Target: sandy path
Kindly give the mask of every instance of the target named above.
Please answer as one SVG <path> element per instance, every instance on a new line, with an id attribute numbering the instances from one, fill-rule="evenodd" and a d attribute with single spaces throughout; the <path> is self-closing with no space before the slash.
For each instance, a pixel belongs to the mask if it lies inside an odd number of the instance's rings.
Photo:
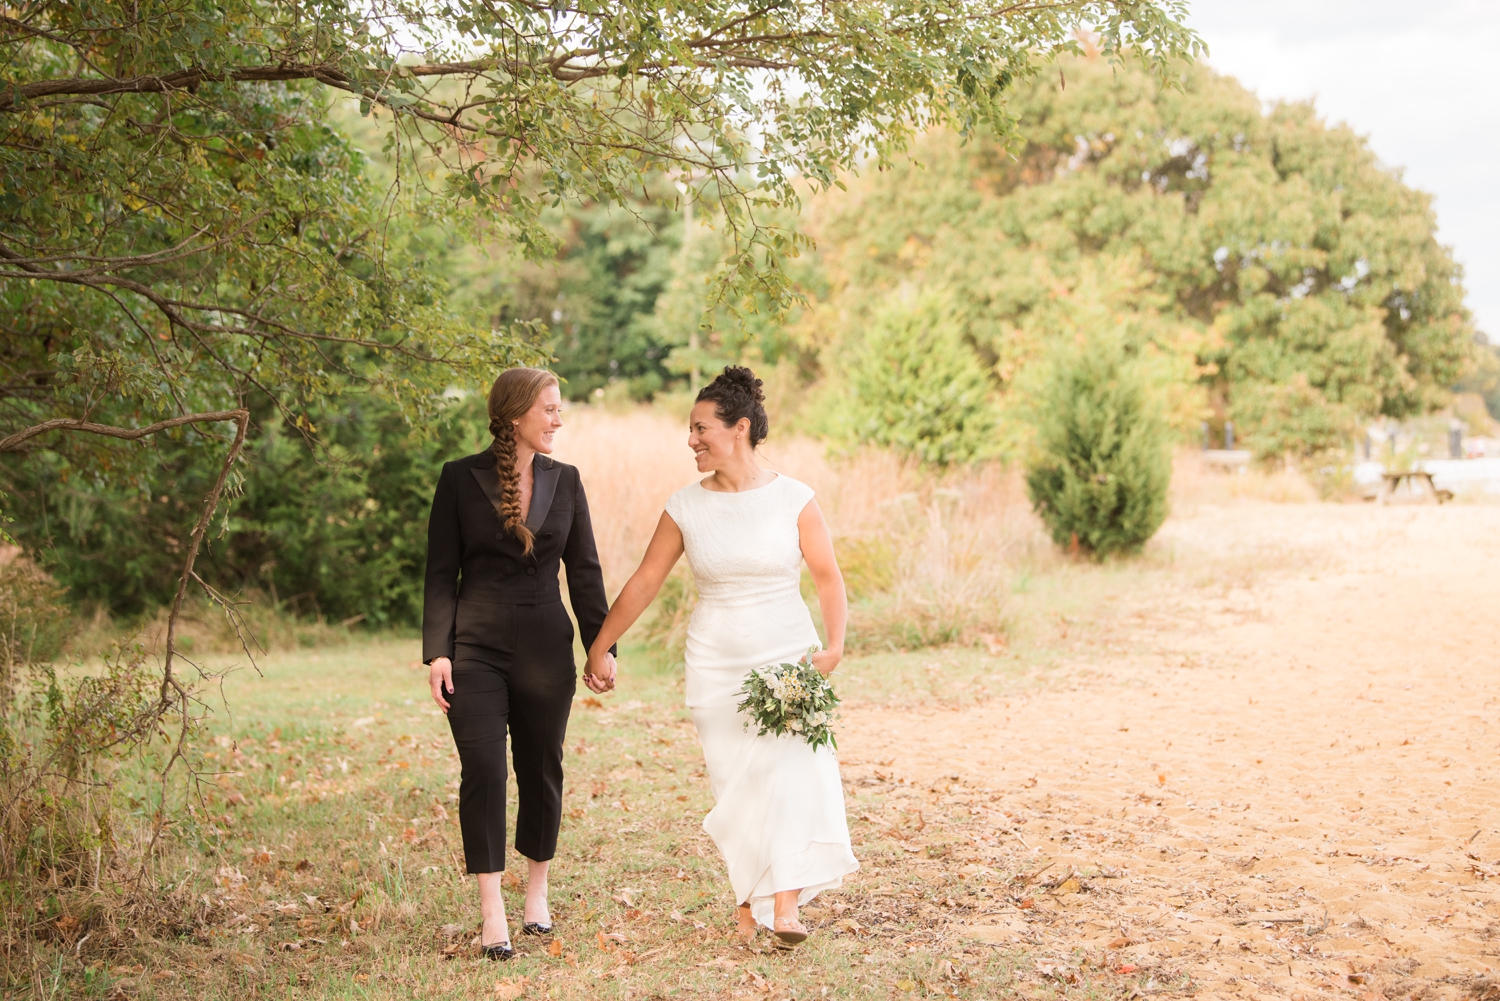
<path id="1" fill-rule="evenodd" d="M 951 934 L 994 943 L 1029 942 L 1043 973 L 1065 980 L 1081 964 L 1153 975 L 1151 985 L 1192 984 L 1210 996 L 1500 997 L 1500 564 L 1500 507 L 1389 508 L 1245 503 L 1170 521 L 1162 540 L 1183 558 L 1152 587 L 1120 599 L 1087 628 L 1066 663 L 1001 697 L 960 712 L 863 707 L 850 713 L 842 745 L 851 782 L 893 781 L 885 821 L 910 816 L 922 801 L 987 860 L 998 882 L 1028 860 L 1052 864 L 1032 885 L 1003 884 L 987 906 L 957 906 L 948 920 Z"/>

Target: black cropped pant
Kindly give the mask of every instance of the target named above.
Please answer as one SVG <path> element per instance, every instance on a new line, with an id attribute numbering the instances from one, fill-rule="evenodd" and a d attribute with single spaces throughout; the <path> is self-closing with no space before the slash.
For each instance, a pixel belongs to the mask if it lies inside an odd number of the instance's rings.
<path id="1" fill-rule="evenodd" d="M 455 619 L 453 681 L 448 718 L 462 766 L 459 812 L 467 873 L 501 872 L 505 867 L 506 809 L 506 736 L 509 729 L 519 799 L 515 846 L 520 855 L 539 862 L 554 857 L 561 817 L 563 782 L 563 745 L 576 682 L 572 624 L 561 600 L 535 605 L 504 604 L 460 598 Z"/>

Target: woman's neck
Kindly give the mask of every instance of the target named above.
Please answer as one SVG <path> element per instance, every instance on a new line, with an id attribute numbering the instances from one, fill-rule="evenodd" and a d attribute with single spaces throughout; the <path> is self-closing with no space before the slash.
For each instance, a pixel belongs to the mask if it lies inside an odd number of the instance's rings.
<path id="1" fill-rule="evenodd" d="M 757 464 L 752 454 L 743 458 L 736 457 L 736 460 L 713 473 L 714 488 L 721 492 L 740 492 L 753 489 L 760 485 L 768 473 Z"/>
<path id="2" fill-rule="evenodd" d="M 536 451 L 523 443 L 517 441 L 515 447 L 515 455 L 516 469 L 519 471 L 525 471 L 531 468 Z"/>

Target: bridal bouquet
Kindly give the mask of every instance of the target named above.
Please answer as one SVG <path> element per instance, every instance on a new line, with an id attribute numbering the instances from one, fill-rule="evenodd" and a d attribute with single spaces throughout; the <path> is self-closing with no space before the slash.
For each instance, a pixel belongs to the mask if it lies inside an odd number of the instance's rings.
<path id="1" fill-rule="evenodd" d="M 818 672 L 808 658 L 795 663 L 781 663 L 758 668 L 751 672 L 738 693 L 745 697 L 736 708 L 748 717 L 744 726 L 758 725 L 758 735 L 796 733 L 815 749 L 824 745 L 837 748 L 831 724 L 838 718 L 837 709 L 839 699 L 828 680 Z"/>

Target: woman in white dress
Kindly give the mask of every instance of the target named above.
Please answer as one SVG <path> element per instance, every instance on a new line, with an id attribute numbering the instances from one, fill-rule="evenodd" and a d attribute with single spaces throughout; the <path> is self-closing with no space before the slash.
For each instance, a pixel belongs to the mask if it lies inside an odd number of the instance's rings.
<path id="1" fill-rule="evenodd" d="M 608 650 L 650 604 L 681 554 L 686 553 L 699 592 L 686 643 L 686 700 L 702 744 L 716 805 L 702 824 L 725 859 L 738 906 L 736 937 L 747 944 L 763 925 L 787 945 L 808 937 L 797 909 L 859 868 L 850 844 L 837 759 L 827 746 L 814 750 L 799 736 L 754 735 L 737 709 L 739 687 L 754 668 L 804 658 L 820 641 L 799 589 L 801 563 L 805 559 L 818 592 L 828 643 L 810 656 L 814 666 L 827 677 L 841 660 L 847 614 L 846 594 L 827 526 L 809 486 L 760 467 L 753 452 L 768 431 L 760 382 L 747 367 L 729 367 L 699 394 L 691 414 L 689 442 L 704 478 L 671 496 L 639 568 L 622 589 L 590 650 L 584 681 L 597 692 L 613 689 L 615 677 Z"/>

